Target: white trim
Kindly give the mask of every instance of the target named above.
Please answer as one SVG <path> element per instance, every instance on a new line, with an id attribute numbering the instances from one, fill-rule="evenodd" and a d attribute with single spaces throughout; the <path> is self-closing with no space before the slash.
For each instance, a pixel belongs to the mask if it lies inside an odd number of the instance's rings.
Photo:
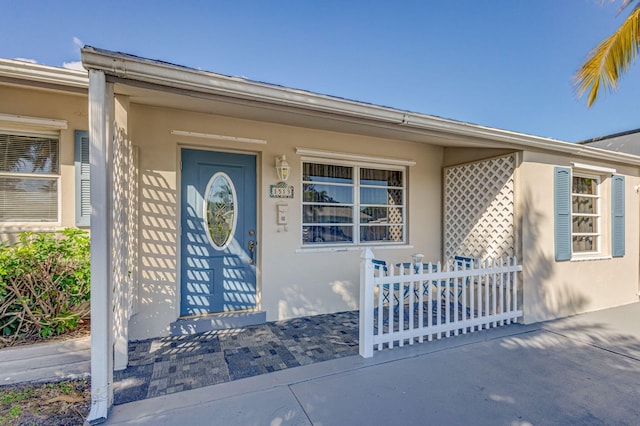
<path id="1" fill-rule="evenodd" d="M 616 169 L 614 168 L 599 166 L 575 162 L 571 162 L 570 165 L 571 164 L 573 168 L 588 171 L 600 173 L 609 173 L 614 174 L 616 173 Z"/>
<path id="2" fill-rule="evenodd" d="M 353 208 L 352 217 L 353 221 L 348 223 L 310 223 L 304 221 L 304 206 L 327 206 L 327 203 L 319 202 L 306 202 L 303 197 L 300 205 L 301 223 L 301 231 L 306 227 L 333 226 L 352 227 L 352 242 L 345 241 L 324 243 L 304 243 L 304 231 L 301 235 L 301 248 L 324 248 L 359 247 L 387 245 L 407 245 L 407 223 L 408 219 L 407 204 L 407 166 L 388 166 L 378 163 L 366 163 L 340 160 L 336 161 L 322 157 L 315 158 L 301 157 L 301 171 L 305 163 L 335 165 L 347 167 L 353 170 L 353 179 L 351 183 L 316 182 L 301 180 L 301 194 L 304 194 L 304 184 L 313 184 L 350 188 L 353 195 L 352 203 L 328 204 L 332 207 L 349 207 Z M 360 197 L 361 188 L 388 189 L 402 190 L 402 205 L 397 207 L 402 210 L 402 223 L 361 223 L 360 211 L 363 206 Z M 402 187 L 384 187 L 372 185 L 362 185 L 360 174 L 361 168 L 374 168 L 378 170 L 394 170 L 402 173 Z M 389 228 L 393 226 L 402 226 L 402 241 L 394 242 L 386 240 L 378 241 L 361 241 L 360 233 L 363 227 L 373 227 L 376 226 L 385 226 Z M 394 207 L 389 205 L 363 204 L 367 207 L 380 207 L 389 208 Z"/>
<path id="3" fill-rule="evenodd" d="M 87 46 L 81 49 L 82 61 L 85 68 L 102 70 L 112 76 L 154 84 L 164 87 L 170 87 L 278 106 L 288 107 L 312 113 L 331 114 L 339 119 L 371 120 L 379 126 L 400 132 L 411 132 L 427 136 L 432 135 L 441 136 L 478 147 L 499 147 L 529 150 L 539 149 L 595 159 L 599 161 L 610 161 L 640 166 L 640 156 L 623 153 L 542 137 L 498 129 L 416 113 L 328 96 L 300 90 L 250 81 L 245 79 L 217 74 Z"/>
<path id="4" fill-rule="evenodd" d="M 581 262 L 585 261 L 604 260 L 611 260 L 613 256 L 589 256 L 587 252 L 583 255 L 577 256 L 570 259 L 571 262 Z"/>
<path id="5" fill-rule="evenodd" d="M 222 135 L 203 133 L 186 131 L 178 130 L 172 130 L 170 132 L 172 135 L 185 136 L 189 137 L 211 139 L 235 142 L 247 143 L 262 144 L 267 144 L 266 140 L 250 138 L 238 137 Z"/>
<path id="6" fill-rule="evenodd" d="M 5 233 L 18 233 L 26 231 L 33 232 L 61 232 L 66 228 L 60 224 L 44 222 L 6 222 L 0 224 L 0 232 Z"/>
<path id="7" fill-rule="evenodd" d="M 305 148 L 300 147 L 296 147 L 296 154 L 299 155 L 314 158 L 335 159 L 353 161 L 360 163 L 370 163 L 378 165 L 414 166 L 416 165 L 416 162 L 412 160 L 399 159 L 395 158 L 379 157 L 364 155 L 329 151 L 325 151 Z"/>
<path id="8" fill-rule="evenodd" d="M 86 71 L 73 70 L 69 69 L 49 66 L 16 60 L 4 59 L 0 59 L 0 76 L 5 77 L 19 79 L 25 79 L 44 83 L 62 85 L 72 87 L 87 89 L 89 85 L 88 75 Z"/>
<path id="9" fill-rule="evenodd" d="M 602 223 L 601 198 L 601 186 L 602 180 L 600 175 L 595 175 L 578 171 L 574 172 L 572 169 L 571 182 L 571 229 L 572 256 L 593 255 L 601 255 L 603 232 L 601 227 Z M 597 194 L 582 194 L 573 192 L 573 177 L 592 179 L 597 182 L 596 186 Z M 573 217 L 588 217 L 595 218 L 595 227 L 598 232 L 573 232 Z M 574 197 L 589 198 L 593 199 L 595 203 L 595 213 L 582 213 L 573 211 L 573 203 Z M 595 250 L 574 252 L 573 240 L 574 236 L 593 237 L 596 243 Z"/>
<path id="10" fill-rule="evenodd" d="M 364 244 L 359 246 L 352 246 L 344 247 L 346 246 L 332 247 L 305 247 L 294 250 L 295 252 L 300 254 L 305 253 L 337 252 L 343 252 L 360 251 L 368 249 L 384 250 L 393 249 L 412 249 L 415 247 L 412 245 L 401 244 L 397 245 L 366 245 Z"/>
<path id="11" fill-rule="evenodd" d="M 68 124 L 67 120 L 57 119 L 42 118 L 0 113 L 0 125 L 4 125 L 36 127 L 55 130 L 64 130 L 68 128 Z"/>

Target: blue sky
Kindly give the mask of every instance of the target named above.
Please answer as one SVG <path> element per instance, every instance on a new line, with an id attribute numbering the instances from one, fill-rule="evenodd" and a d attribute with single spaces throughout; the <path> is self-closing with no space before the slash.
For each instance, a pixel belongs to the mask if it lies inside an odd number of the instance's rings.
<path id="1" fill-rule="evenodd" d="M 618 91 L 602 98 L 589 110 L 575 95 L 571 77 L 589 51 L 618 27 L 626 13 L 616 16 L 620 2 L 601 0 L 472 0 L 376 1 L 321 0 L 144 1 L 60 1 L 0 0 L 0 57 L 28 59 L 55 67 L 79 60 L 79 47 L 84 44 L 236 76 L 488 126 L 570 141 L 575 141 L 640 128 L 638 101 L 640 93 L 640 63 L 636 63 L 622 79 Z"/>

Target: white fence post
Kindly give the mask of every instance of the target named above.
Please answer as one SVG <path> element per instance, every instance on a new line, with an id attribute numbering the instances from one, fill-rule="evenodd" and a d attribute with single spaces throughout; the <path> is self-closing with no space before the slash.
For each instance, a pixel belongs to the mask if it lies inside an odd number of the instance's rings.
<path id="1" fill-rule="evenodd" d="M 365 358 L 373 357 L 373 326 L 374 304 L 374 267 L 372 261 L 374 257 L 373 253 L 370 248 L 366 248 L 361 255 L 360 270 L 360 284 L 359 339 L 359 354 Z M 380 323 L 377 327 L 381 327 Z"/>

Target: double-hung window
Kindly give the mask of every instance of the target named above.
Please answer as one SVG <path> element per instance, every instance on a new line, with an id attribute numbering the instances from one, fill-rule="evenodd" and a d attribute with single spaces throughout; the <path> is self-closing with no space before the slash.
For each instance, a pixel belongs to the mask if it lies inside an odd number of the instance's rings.
<path id="1" fill-rule="evenodd" d="M 600 178 L 596 176 L 578 173 L 574 172 L 572 177 L 571 204 L 572 232 L 572 250 L 574 254 L 591 253 L 596 253 L 600 252 L 601 229 L 600 194 Z"/>
<path id="2" fill-rule="evenodd" d="M 37 222 L 43 222 L 52 223 L 59 222 L 59 189 L 60 177 L 59 154 L 59 137 L 57 133 L 45 134 L 0 131 L 0 223 Z"/>
<path id="3" fill-rule="evenodd" d="M 625 176 L 616 174 L 616 170 L 606 167 L 572 163 L 576 168 L 554 167 L 554 213 L 555 257 L 556 261 L 579 260 L 613 257 L 623 257 L 625 253 Z"/>
<path id="4" fill-rule="evenodd" d="M 389 244 L 406 242 L 406 216 L 405 167 L 389 168 L 365 165 L 335 164 L 319 162 L 303 162 L 303 180 L 302 225 L 303 245 L 370 244 Z"/>

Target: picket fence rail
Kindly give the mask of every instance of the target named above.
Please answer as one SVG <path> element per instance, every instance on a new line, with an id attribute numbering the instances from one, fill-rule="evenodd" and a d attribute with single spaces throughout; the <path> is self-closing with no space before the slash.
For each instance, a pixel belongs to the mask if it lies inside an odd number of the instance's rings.
<path id="1" fill-rule="evenodd" d="M 359 350 L 361 357 L 372 357 L 375 349 L 379 350 L 428 341 L 510 324 L 523 315 L 518 306 L 518 273 L 522 271 L 522 266 L 517 264 L 517 258 L 498 259 L 482 262 L 472 261 L 462 266 L 452 261 L 442 265 L 438 263 L 386 265 L 374 264 L 374 255 L 370 249 L 365 249 L 361 258 L 360 287 Z"/>

